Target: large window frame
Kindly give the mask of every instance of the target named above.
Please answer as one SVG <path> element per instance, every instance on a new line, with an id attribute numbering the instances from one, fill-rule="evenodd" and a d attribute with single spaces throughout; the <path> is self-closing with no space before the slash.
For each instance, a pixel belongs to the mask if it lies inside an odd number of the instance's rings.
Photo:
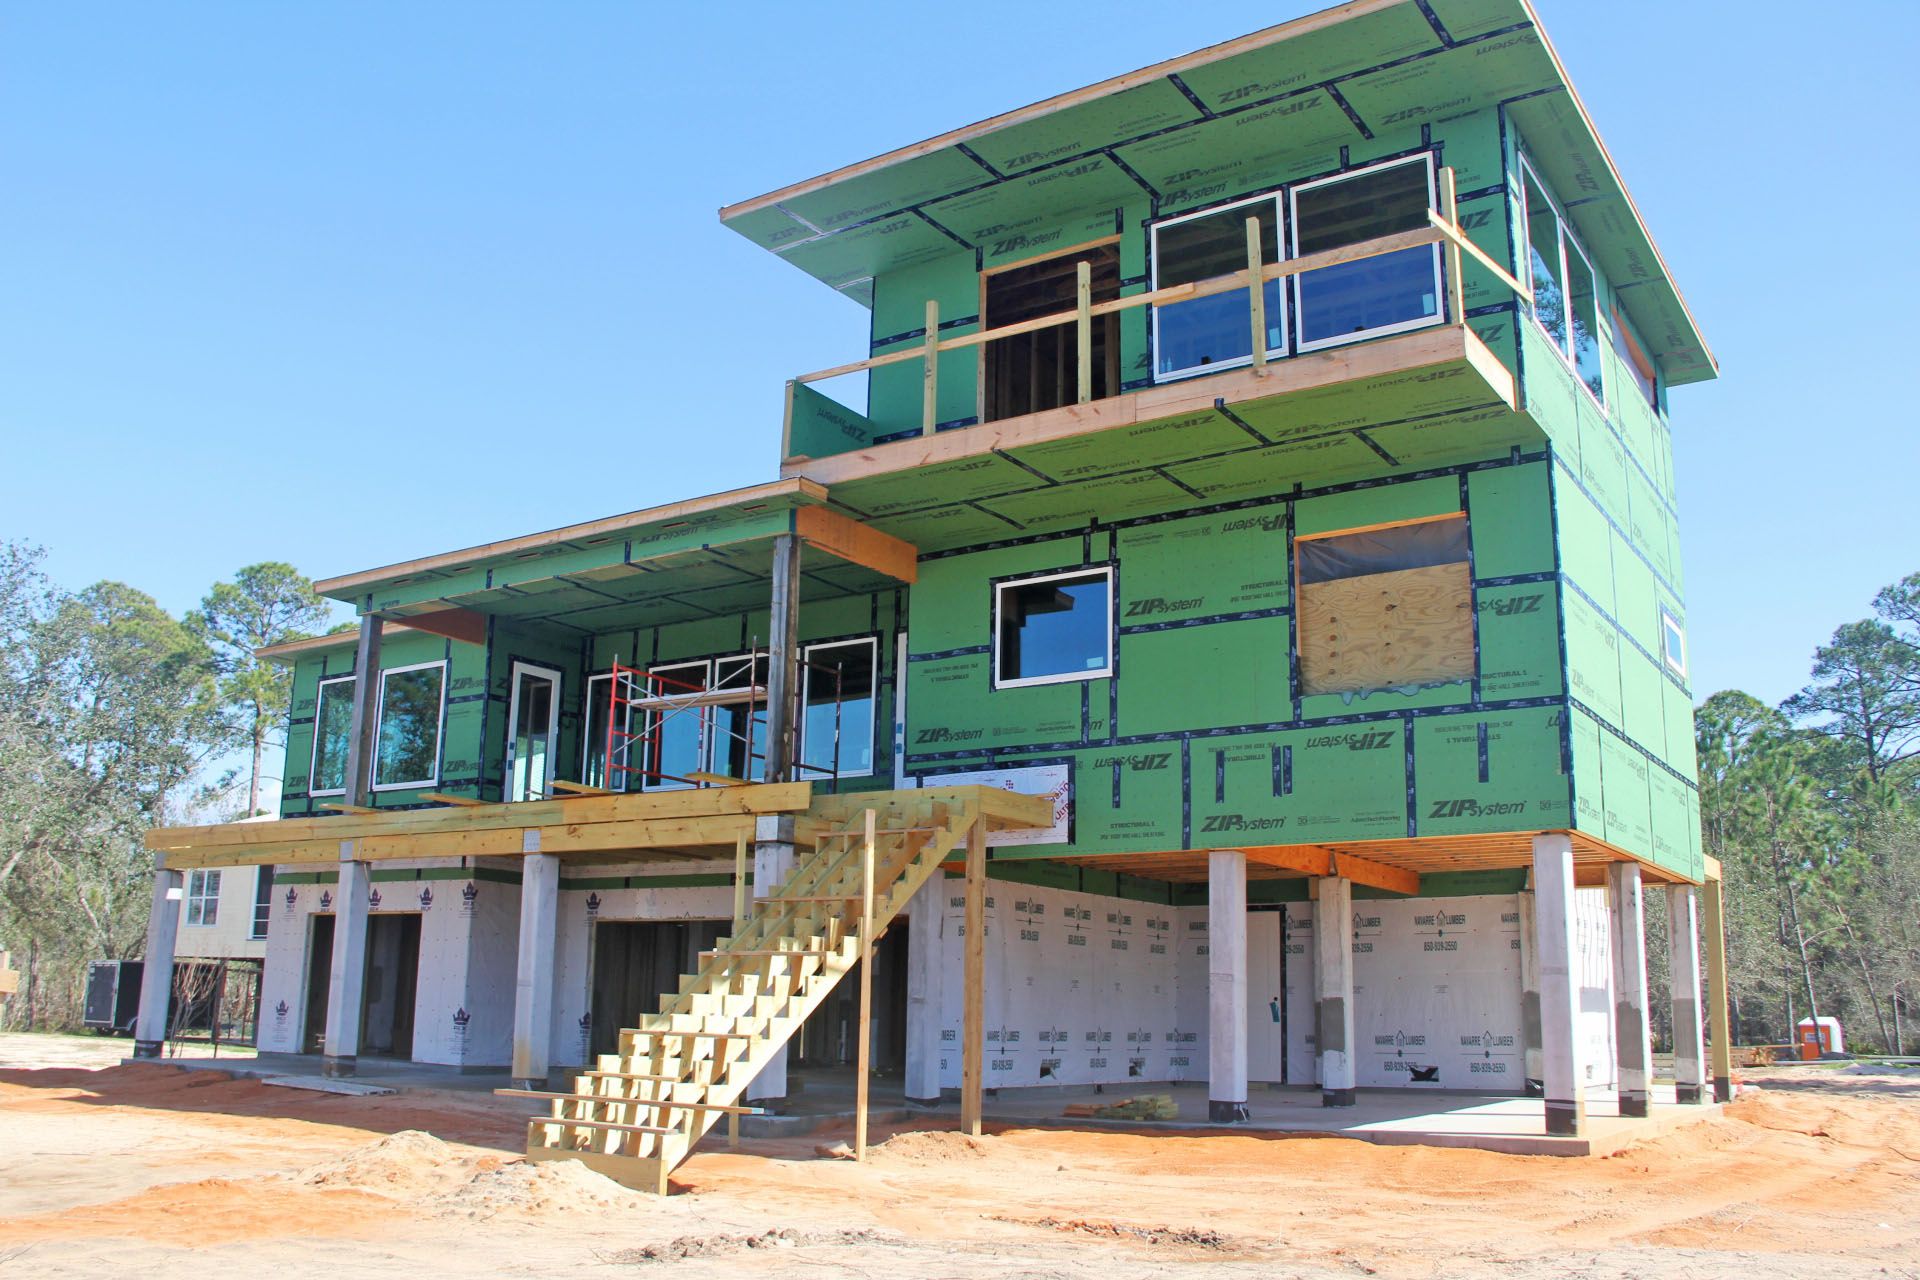
<path id="1" fill-rule="evenodd" d="M 1115 660 L 1114 614 L 1116 597 L 1113 565 L 1102 563 L 1000 580 L 993 583 L 992 633 L 990 658 L 992 685 L 995 690 L 1081 682 L 1112 677 Z M 1102 579 L 1106 594 L 1105 625 L 1104 629 L 1105 657 L 1101 667 L 1028 677 L 1008 677 L 1003 674 L 1003 630 L 1004 604 L 1007 591 L 1067 580 Z"/>
<path id="2" fill-rule="evenodd" d="M 645 711 L 641 722 L 643 736 L 639 739 L 644 771 L 641 775 L 641 791 L 666 791 L 692 789 L 699 784 L 656 776 L 661 762 L 654 754 L 654 728 L 656 724 L 672 724 L 675 718 L 692 715 L 698 737 L 695 749 L 697 770 L 704 769 L 709 759 L 711 731 L 709 720 L 710 707 L 677 712 Z M 663 675 L 689 685 L 697 683 L 679 674 L 697 670 L 699 674 L 697 684 L 702 691 L 712 689 L 712 659 L 701 658 L 654 664 L 647 669 L 650 676 Z"/>
<path id="3" fill-rule="evenodd" d="M 349 719 L 348 736 L 351 740 L 351 692 L 356 684 L 356 676 L 350 675 L 322 678 L 316 687 L 315 706 L 307 793 L 311 798 L 345 795 L 347 778 L 345 759 L 341 763 L 342 786 L 335 788 L 319 788 L 320 757 L 325 721 L 325 704 L 328 687 L 343 684 L 349 687 Z"/>
<path id="4" fill-rule="evenodd" d="M 1299 691 L 1303 697 L 1368 695 L 1407 686 L 1427 688 L 1472 681 L 1478 673 L 1478 655 L 1474 637 L 1471 522 L 1466 512 L 1456 511 L 1296 536 L 1293 546 L 1294 613 L 1292 628 Z M 1355 620 L 1355 626 L 1373 636 L 1400 627 L 1419 626 L 1428 638 L 1443 624 L 1455 632 L 1453 647 L 1438 647 L 1425 655 L 1431 669 L 1414 681 L 1382 680 L 1359 682 L 1336 671 L 1311 670 L 1315 647 L 1309 641 L 1309 628 L 1323 628 L 1334 616 Z M 1404 621 L 1388 624 L 1384 611 L 1369 624 L 1366 614 L 1379 608 L 1373 603 L 1383 579 L 1416 572 L 1431 580 L 1426 587 L 1449 585 L 1457 592 L 1458 615 L 1408 623 L 1404 612 L 1390 615 Z M 1363 591 L 1368 603 L 1328 601 L 1327 596 L 1349 582 L 1370 584 L 1344 591 Z M 1307 561 L 1310 556 L 1323 559 L 1310 582 Z M 1380 559 L 1409 562 L 1390 568 L 1377 567 Z M 1382 546 L 1404 538 L 1404 547 Z M 1439 578 L 1443 570 L 1451 584 Z"/>
<path id="5" fill-rule="evenodd" d="M 810 777 L 816 768 L 830 769 L 834 778 L 860 778 L 874 776 L 878 761 L 879 657 L 879 641 L 877 636 L 863 636 L 809 643 L 802 650 L 802 679 L 799 748 L 798 761 L 809 766 L 805 773 Z M 830 749 L 825 765 L 818 765 L 810 758 L 806 732 L 810 717 L 816 654 L 825 651 L 851 648 L 863 646 L 868 650 L 871 681 L 866 698 L 869 704 L 869 713 L 865 721 L 868 766 L 858 769 L 835 768 L 833 754 Z M 843 715 L 840 727 L 841 744 L 840 759 L 846 758 L 847 720 Z"/>
<path id="6" fill-rule="evenodd" d="M 586 681 L 586 700 L 582 722 L 582 741 L 579 779 L 587 785 L 622 792 L 635 790 L 634 774 L 622 772 L 616 781 L 604 776 L 607 742 L 607 717 L 610 713 L 610 687 L 614 677 L 610 671 L 589 675 Z M 622 732 L 632 733 L 637 714 L 630 705 L 624 705 Z M 630 744 L 642 743 L 643 739 L 627 739 Z M 629 745 L 629 763 L 635 746 Z"/>
<path id="7" fill-rule="evenodd" d="M 1688 664 L 1685 629 L 1680 620 L 1664 606 L 1660 607 L 1662 630 L 1662 656 L 1665 667 L 1684 679 L 1687 675 Z"/>
<path id="8" fill-rule="evenodd" d="M 438 784 L 444 743 L 444 728 L 447 694 L 447 660 L 440 659 L 397 667 L 382 669 L 380 673 L 380 691 L 373 732 L 374 748 L 367 763 L 370 792 L 381 792 L 427 788 Z M 381 733 L 385 717 L 389 682 L 393 677 L 427 669 L 437 669 L 440 675 L 438 703 L 430 776 L 424 779 L 379 782 Z"/>
<path id="9" fill-rule="evenodd" d="M 217 927 L 218 911 L 222 877 L 220 869 L 196 869 L 189 872 L 186 886 L 183 924 L 190 927 Z"/>
<path id="10" fill-rule="evenodd" d="M 1279 259 L 1285 256 L 1285 229 L 1283 192 L 1273 191 L 1170 217 L 1151 223 L 1148 229 L 1152 271 L 1151 288 L 1156 291 L 1161 288 L 1162 258 L 1160 239 L 1162 231 L 1195 221 L 1263 204 L 1272 205 L 1275 227 L 1275 253 Z M 1252 354 L 1162 372 L 1158 369 L 1163 314 L 1187 303 L 1174 302 L 1150 307 L 1153 378 L 1156 383 L 1169 382 L 1251 365 Z M 1277 323 L 1280 335 L 1279 345 L 1269 345 L 1266 355 L 1270 358 L 1282 358 L 1287 354 L 1291 337 L 1285 303 L 1286 291 L 1277 287 L 1272 290 L 1266 317 L 1270 331 Z M 1237 271 L 1246 270 L 1243 252 Z M 1237 291 L 1229 291 L 1216 297 L 1234 297 Z"/>
<path id="11" fill-rule="evenodd" d="M 268 937 L 272 910 L 275 869 L 272 864 L 261 864 L 255 868 L 255 876 L 252 912 L 248 936 L 249 941 L 263 940 Z"/>
<path id="12" fill-rule="evenodd" d="M 1305 339 L 1305 307 L 1301 289 L 1308 273 L 1291 277 L 1289 330 L 1294 336 L 1294 352 L 1305 353 L 1439 325 L 1445 322 L 1443 259 L 1439 243 L 1428 246 L 1432 266 L 1433 314 L 1313 340 Z M 1387 160 L 1291 185 L 1287 188 L 1288 230 L 1288 259 L 1299 259 L 1300 219 L 1298 205 L 1300 194 L 1345 182 L 1386 169 L 1419 164 L 1423 168 L 1429 212 L 1437 207 L 1437 178 L 1433 152 L 1421 152 L 1415 155 Z"/>
<path id="13" fill-rule="evenodd" d="M 1607 410 L 1607 384 L 1603 359 L 1596 357 L 1594 373 L 1601 386 L 1597 391 L 1579 367 L 1574 309 L 1570 249 L 1593 282 L 1591 313 L 1586 319 L 1597 353 L 1602 340 L 1600 278 L 1592 265 L 1592 256 L 1571 229 L 1565 210 L 1524 152 L 1519 157 L 1521 175 L 1520 262 L 1525 270 L 1526 282 L 1536 301 L 1527 308 L 1530 317 L 1577 382 L 1604 414 Z M 1554 283 L 1561 297 L 1563 335 L 1557 338 L 1539 314 L 1538 301 L 1541 291 L 1534 274 L 1535 249 L 1558 274 Z M 1556 243 L 1549 259 L 1544 247 L 1535 245 L 1529 190 L 1538 190 L 1556 226 Z"/>

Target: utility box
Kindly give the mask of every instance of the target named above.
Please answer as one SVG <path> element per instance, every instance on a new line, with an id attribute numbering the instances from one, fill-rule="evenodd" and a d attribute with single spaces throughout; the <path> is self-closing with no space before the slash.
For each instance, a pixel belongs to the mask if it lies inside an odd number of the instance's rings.
<path id="1" fill-rule="evenodd" d="M 89 965 L 83 1021 L 86 1027 L 113 1034 L 127 1034 L 133 1031 L 137 1018 L 144 966 L 142 961 L 121 960 L 93 962 Z"/>
<path id="2" fill-rule="evenodd" d="M 1796 1026 L 1796 1039 L 1801 1060 L 1816 1060 L 1826 1054 L 1845 1053 L 1842 1028 L 1836 1017 L 1823 1016 L 1817 1019 L 1804 1017 Z"/>

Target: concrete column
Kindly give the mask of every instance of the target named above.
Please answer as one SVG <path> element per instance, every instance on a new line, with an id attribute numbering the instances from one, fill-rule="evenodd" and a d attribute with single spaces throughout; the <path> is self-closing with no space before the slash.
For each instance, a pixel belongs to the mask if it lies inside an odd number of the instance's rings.
<path id="1" fill-rule="evenodd" d="M 941 1099 L 941 1069 L 945 976 L 943 927 L 949 890 L 943 873 L 937 872 L 910 900 L 908 931 L 905 1096 L 910 1103 L 934 1105 Z"/>
<path id="2" fill-rule="evenodd" d="M 1585 1116 L 1577 1037 L 1577 980 L 1574 972 L 1575 940 L 1575 882 L 1570 836 L 1552 833 L 1532 837 L 1536 951 L 1540 978 L 1540 1013 L 1546 1132 L 1551 1135 L 1578 1136 L 1584 1132 Z"/>
<path id="3" fill-rule="evenodd" d="M 1356 1100 L 1356 1063 L 1354 1052 L 1353 970 L 1352 965 L 1352 881 L 1332 876 L 1318 879 L 1314 910 L 1315 978 L 1316 989 L 1315 1030 L 1321 1077 L 1323 1106 L 1352 1106 Z"/>
<path id="4" fill-rule="evenodd" d="M 1701 980 L 1696 894 L 1691 885 L 1670 886 L 1667 891 L 1668 903 L 1674 1069 L 1677 1101 L 1685 1105 L 1705 1102 L 1705 1055 L 1700 996 Z"/>
<path id="5" fill-rule="evenodd" d="M 342 841 L 339 878 L 335 893 L 335 921 L 322 1070 L 329 1078 L 355 1075 L 360 1035 L 368 936 L 369 864 L 354 859 L 356 841 Z"/>
<path id="6" fill-rule="evenodd" d="M 799 686 L 799 650 L 797 628 L 801 559 L 801 546 L 797 535 L 788 532 L 774 538 L 771 578 L 768 692 L 764 778 L 769 782 L 784 782 L 796 776 L 794 767 Z"/>
<path id="7" fill-rule="evenodd" d="M 1710 1051 L 1715 1102 L 1730 1102 L 1733 1096 L 1731 1052 L 1732 1048 L 1725 949 L 1723 881 L 1717 877 L 1706 879 L 1701 887 L 1702 916 L 1701 923 L 1706 954 L 1708 1003 L 1707 1010 L 1711 1039 Z"/>
<path id="8" fill-rule="evenodd" d="M 1621 1116 L 1644 1117 L 1649 1114 L 1651 1078 L 1651 1046 L 1648 1005 L 1646 954 L 1641 874 L 1637 862 L 1615 862 L 1608 865 L 1607 883 L 1615 997 L 1615 1029 L 1617 1088 Z"/>
<path id="9" fill-rule="evenodd" d="M 1218 1124 L 1248 1120 L 1248 1066 L 1246 856 L 1238 850 L 1216 850 L 1209 852 L 1209 1119 Z"/>
<path id="10" fill-rule="evenodd" d="M 1541 1096 L 1543 1073 L 1541 1040 L 1540 985 L 1534 893 L 1529 889 L 1518 893 L 1518 932 L 1522 985 L 1521 1034 L 1523 1054 L 1524 1092 L 1530 1096 Z"/>
<path id="11" fill-rule="evenodd" d="M 757 899 L 777 894 L 792 871 L 795 863 L 794 818 L 791 814 L 757 816 L 755 826 L 753 893 Z M 775 1053 L 746 1090 L 748 1100 L 755 1105 L 776 1106 L 784 1102 L 788 1092 L 787 1069 L 787 1052 L 784 1046 Z"/>
<path id="12" fill-rule="evenodd" d="M 512 1081 L 517 1088 L 545 1089 L 549 1071 L 558 905 L 559 858 L 552 854 L 528 854 L 523 857 L 513 1030 Z"/>
<path id="13" fill-rule="evenodd" d="M 177 935 L 182 907 L 182 873 L 165 868 L 165 853 L 155 853 L 154 881 L 139 1005 L 137 1015 L 134 1056 L 138 1058 L 160 1058 L 167 1033 Z"/>

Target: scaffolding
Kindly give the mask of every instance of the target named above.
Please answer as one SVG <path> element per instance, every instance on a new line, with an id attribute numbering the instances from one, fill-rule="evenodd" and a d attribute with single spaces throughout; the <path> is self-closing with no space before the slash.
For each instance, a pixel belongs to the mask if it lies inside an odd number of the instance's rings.
<path id="1" fill-rule="evenodd" d="M 642 790 L 666 785 L 700 787 L 741 785 L 756 780 L 753 775 L 765 762 L 768 690 L 765 671 L 772 655 L 755 644 L 746 654 L 715 660 L 709 684 L 695 685 L 646 668 L 623 665 L 615 658 L 610 673 L 602 778 L 608 789 L 626 791 L 636 777 Z M 818 766 L 793 757 L 795 773 L 821 775 L 833 783 L 839 780 L 845 687 L 840 664 L 799 663 L 805 672 L 831 676 L 833 700 L 831 763 Z M 725 743 L 724 758 L 739 765 L 737 776 L 712 767 L 677 773 L 664 769 L 668 725 L 687 715 L 695 722 L 695 761 L 713 766 L 721 756 L 715 744 Z M 721 717 L 720 712 L 743 707 L 746 715 Z"/>

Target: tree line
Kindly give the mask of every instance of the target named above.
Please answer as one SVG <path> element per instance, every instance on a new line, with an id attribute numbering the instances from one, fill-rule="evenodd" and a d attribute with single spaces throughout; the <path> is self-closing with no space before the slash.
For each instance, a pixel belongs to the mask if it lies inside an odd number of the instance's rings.
<path id="1" fill-rule="evenodd" d="M 10 951 L 22 982 L 7 1014 L 10 1026 L 68 1030 L 80 1025 L 87 962 L 141 957 L 151 904 L 153 863 L 141 840 L 148 827 L 183 821 L 224 821 L 260 813 L 267 757 L 286 724 L 292 679 L 285 668 L 257 659 L 255 649 L 313 633 L 326 625 L 331 607 L 291 565 L 251 564 L 209 589 L 197 608 L 175 618 L 150 596 L 124 583 L 107 581 L 73 593 L 56 587 L 42 570 L 43 552 L 23 543 L 0 543 L 0 948 Z"/>
<path id="2" fill-rule="evenodd" d="M 285 729 L 292 682 L 286 668 L 257 659 L 255 650 L 325 629 L 330 607 L 292 566 L 271 562 L 247 566 L 209 589 L 198 608 L 176 618 L 135 587 L 111 581 L 68 593 L 47 580 L 38 548 L 0 544 L 0 947 L 12 951 L 24 982 L 8 1016 L 13 1026 L 65 1028 L 79 1025 L 86 962 L 143 954 L 153 862 L 141 843 L 147 827 L 175 822 L 229 820 L 261 812 L 267 758 Z M 1902 1053 L 1915 1041 L 1914 1008 L 1920 989 L 1920 578 L 1917 572 L 1879 592 L 1868 618 L 1841 626 L 1816 651 L 1806 687 L 1775 707 L 1736 689 L 1712 694 L 1696 710 L 1703 845 L 1725 872 L 1730 987 L 1736 1042 L 1786 1042 L 1802 1016 L 1837 1015 L 1855 1046 Z M 1667 978 L 1659 895 L 1650 895 L 1648 934 L 1656 995 Z"/>

